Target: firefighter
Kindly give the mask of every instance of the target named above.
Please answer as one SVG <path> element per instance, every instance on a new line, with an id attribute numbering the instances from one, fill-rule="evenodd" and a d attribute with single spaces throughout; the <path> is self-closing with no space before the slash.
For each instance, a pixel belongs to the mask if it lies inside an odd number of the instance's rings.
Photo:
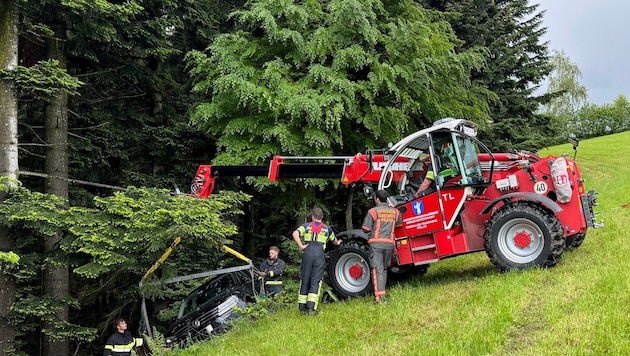
<path id="1" fill-rule="evenodd" d="M 374 195 L 375 206 L 369 210 L 362 224 L 362 228 L 368 235 L 369 252 L 370 264 L 372 268 L 372 274 L 375 298 L 375 303 L 386 302 L 386 292 L 387 270 L 393 254 L 394 242 L 394 228 L 402 225 L 402 218 L 400 212 L 396 209 L 388 204 L 387 200 L 388 196 L 387 192 L 383 190 L 378 190 Z"/>
<path id="2" fill-rule="evenodd" d="M 276 246 L 271 246 L 269 249 L 269 258 L 261 264 L 260 269 L 259 276 L 264 279 L 264 285 L 265 295 L 272 296 L 279 294 L 282 290 L 282 277 L 285 267 L 285 262 L 279 258 L 280 249 Z"/>
<path id="3" fill-rule="evenodd" d="M 439 165 L 438 174 L 444 180 L 458 175 L 456 159 L 453 148 L 450 142 L 447 141 L 437 145 L 438 149 L 435 150 L 440 154 L 436 159 Z M 436 191 L 436 179 L 432 164 L 427 168 L 427 172 L 425 178 L 413 197 L 418 198 Z"/>
<path id="4" fill-rule="evenodd" d="M 317 309 L 321 291 L 321 285 L 324 273 L 325 265 L 325 259 L 324 250 L 328 241 L 332 241 L 334 245 L 339 246 L 342 241 L 336 238 L 332 228 L 322 223 L 323 215 L 323 210 L 320 208 L 314 208 L 311 213 L 311 221 L 300 226 L 291 234 L 294 240 L 303 252 L 300 275 L 301 281 L 298 302 L 299 309 L 302 314 L 308 314 L 313 315 L 317 314 Z M 301 241 L 304 239 L 305 244 Z"/>
<path id="5" fill-rule="evenodd" d="M 103 356 L 127 356 L 131 355 L 132 350 L 136 347 L 142 346 L 143 342 L 143 338 L 134 338 L 127 329 L 127 324 L 125 320 L 121 318 L 115 320 L 113 324 L 116 330 L 108 339 L 105 345 Z"/>

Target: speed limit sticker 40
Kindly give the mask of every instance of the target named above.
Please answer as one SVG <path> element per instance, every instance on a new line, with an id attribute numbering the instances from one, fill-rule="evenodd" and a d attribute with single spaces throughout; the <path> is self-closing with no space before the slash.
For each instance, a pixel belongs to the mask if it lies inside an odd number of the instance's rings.
<path id="1" fill-rule="evenodd" d="M 539 194 L 543 194 L 547 192 L 548 188 L 546 183 L 541 181 L 542 182 L 536 182 L 534 186 L 534 189 L 535 193 Z"/>

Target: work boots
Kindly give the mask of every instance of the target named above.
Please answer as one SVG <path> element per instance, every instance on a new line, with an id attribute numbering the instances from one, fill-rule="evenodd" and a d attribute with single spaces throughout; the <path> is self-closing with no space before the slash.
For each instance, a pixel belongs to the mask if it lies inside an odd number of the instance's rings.
<path id="1" fill-rule="evenodd" d="M 317 315 L 318 313 L 318 312 L 315 308 L 315 302 L 309 301 L 308 300 L 305 306 L 306 314 L 311 315 Z"/>
<path id="2" fill-rule="evenodd" d="M 387 301 L 387 297 L 384 295 L 380 295 L 375 296 L 374 304 L 379 304 L 388 302 Z"/>

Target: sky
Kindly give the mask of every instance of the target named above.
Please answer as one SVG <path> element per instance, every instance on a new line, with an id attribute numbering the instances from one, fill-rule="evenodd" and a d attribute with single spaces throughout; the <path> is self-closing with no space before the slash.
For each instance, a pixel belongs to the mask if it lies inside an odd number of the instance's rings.
<path id="1" fill-rule="evenodd" d="M 623 94 L 626 98 L 630 99 L 630 0 L 529 0 L 530 4 L 539 4 L 538 10 L 546 10 L 543 21 L 543 26 L 547 28 L 547 34 L 543 37 L 543 41 L 549 41 L 549 50 L 564 51 L 565 55 L 578 66 L 582 74 L 580 83 L 588 89 L 588 101 L 595 104 L 600 105 L 612 103 L 619 94 Z"/>

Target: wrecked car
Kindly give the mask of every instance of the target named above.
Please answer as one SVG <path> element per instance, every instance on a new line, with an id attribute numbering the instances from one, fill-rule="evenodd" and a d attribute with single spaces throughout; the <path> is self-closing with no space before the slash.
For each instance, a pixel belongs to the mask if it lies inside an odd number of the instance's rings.
<path id="1" fill-rule="evenodd" d="M 172 345 L 177 344 L 184 348 L 189 342 L 205 339 L 211 336 L 225 331 L 229 325 L 229 321 L 238 318 L 238 314 L 234 312 L 234 307 L 244 308 L 249 303 L 255 302 L 256 292 L 254 280 L 250 270 L 240 270 L 220 275 L 201 285 L 184 298 L 181 304 L 175 321 L 164 336 L 167 344 Z"/>

